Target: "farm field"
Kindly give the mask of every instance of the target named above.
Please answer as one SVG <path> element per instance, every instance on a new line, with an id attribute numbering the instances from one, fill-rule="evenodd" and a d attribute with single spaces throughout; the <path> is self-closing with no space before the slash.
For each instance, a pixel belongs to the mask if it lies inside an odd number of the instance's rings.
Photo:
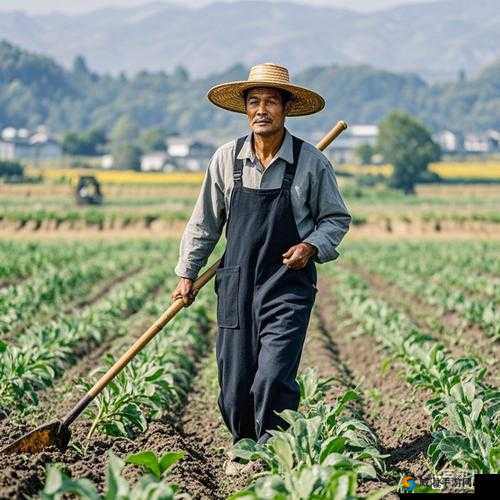
<path id="1" fill-rule="evenodd" d="M 59 183 L 0 185 L 0 235 L 23 236 L 51 235 L 92 231 L 104 233 L 130 231 L 147 235 L 153 233 L 180 234 L 189 215 L 199 190 L 199 174 L 186 174 L 186 180 L 181 182 L 182 174 L 159 174 L 170 181 L 153 184 L 125 182 L 121 184 L 103 183 L 104 205 L 98 208 L 77 206 L 74 200 L 74 185 L 70 183 Z M 353 225 L 356 235 L 371 236 L 373 232 L 381 236 L 399 235 L 412 237 L 416 235 L 429 236 L 444 234 L 462 237 L 470 235 L 496 239 L 500 234 L 500 184 L 435 185 L 421 185 L 417 187 L 417 197 L 408 197 L 396 191 L 377 186 L 359 187 L 352 178 L 338 177 L 339 183 L 353 214 Z M 198 183 L 193 182 L 194 175 L 198 175 Z"/>
<path id="2" fill-rule="evenodd" d="M 496 161 L 465 161 L 461 162 L 453 161 L 441 161 L 429 164 L 429 171 L 437 174 L 444 179 L 464 179 L 487 180 L 498 180 L 500 177 L 500 162 Z M 370 174 L 387 176 L 392 173 L 392 169 L 391 165 L 360 165 L 348 164 L 341 167 L 341 170 L 355 174 L 371 173 Z"/>
<path id="3" fill-rule="evenodd" d="M 415 199 L 373 188 L 358 188 L 342 177 L 340 181 L 355 222 L 339 250 L 339 260 L 318 266 L 318 293 L 300 366 L 301 412 L 287 415 L 292 429 L 278 434 L 273 444 L 259 450 L 249 441 L 238 448 L 241 456 L 255 462 L 253 468 L 233 480 L 223 474 L 224 451 L 232 442 L 217 409 L 217 377 L 214 352 L 215 334 L 215 298 L 212 281 L 201 291 L 192 307 L 184 309 L 72 425 L 73 443 L 64 454 L 54 449 L 34 456 L 0 456 L 0 498 L 54 497 L 65 492 L 84 494 L 84 498 L 98 498 L 114 488 L 133 488 L 137 495 L 160 491 L 168 498 L 265 498 L 312 498 L 327 498 L 330 491 L 345 491 L 343 498 L 378 494 L 391 498 L 409 475 L 423 488 L 445 474 L 468 478 L 471 473 L 499 473 L 498 393 L 500 303 L 500 187 L 493 185 L 419 186 Z M 196 183 L 174 183 L 170 185 L 104 184 L 105 206 L 98 208 L 75 207 L 70 184 L 0 185 L 0 443 L 2 447 L 42 422 L 61 417 L 79 400 L 100 372 L 158 317 L 170 302 L 170 293 L 177 281 L 174 272 L 180 234 L 198 191 Z M 159 467 L 145 450 L 164 458 Z M 223 250 L 221 241 L 210 262 Z"/>

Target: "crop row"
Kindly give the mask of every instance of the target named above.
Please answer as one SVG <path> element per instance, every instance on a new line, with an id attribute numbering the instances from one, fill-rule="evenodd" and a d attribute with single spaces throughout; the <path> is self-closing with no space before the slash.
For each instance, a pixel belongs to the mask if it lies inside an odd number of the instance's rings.
<path id="1" fill-rule="evenodd" d="M 99 230 L 110 229 L 122 229 L 132 226 L 142 226 L 149 229 L 152 224 L 158 221 L 169 223 L 175 221 L 184 221 L 189 217 L 189 213 L 184 210 L 158 211 L 141 213 L 136 211 L 115 211 L 96 209 L 70 210 L 59 211 L 39 209 L 41 210 L 28 210 L 10 211 L 0 214 L 0 222 L 10 223 L 18 230 L 29 227 L 33 231 L 44 229 L 51 229 L 55 230 L 63 228 L 75 229 L 82 228 L 95 228 Z"/>
<path id="2" fill-rule="evenodd" d="M 452 358 L 443 345 L 419 328 L 406 316 L 371 294 L 369 286 L 356 274 L 336 269 L 336 281 L 332 289 L 339 301 L 343 314 L 351 319 L 358 326 L 360 333 L 370 334 L 378 341 L 397 359 L 401 360 L 406 372 L 407 379 L 412 385 L 430 390 L 433 396 L 425 403 L 433 421 L 433 441 L 427 451 L 434 468 L 447 464 L 471 471 L 485 473 L 498 472 L 500 465 L 500 442 L 498 424 L 500 401 L 500 391 L 485 382 L 486 369 L 473 357 Z"/>
<path id="3" fill-rule="evenodd" d="M 359 397 L 356 391 L 350 389 L 341 395 L 333 407 L 324 402 L 325 392 L 329 387 L 331 380 L 318 380 L 315 371 L 309 369 L 298 378 L 301 396 L 300 411 L 295 412 L 288 410 L 280 413 L 291 426 L 285 431 L 272 431 L 273 437 L 263 446 L 251 440 L 240 441 L 234 450 L 235 454 L 247 460 L 262 460 L 268 466 L 265 476 L 257 480 L 251 488 L 235 494 L 234 498 L 263 498 L 263 494 L 286 494 L 286 498 L 326 498 L 326 494 L 345 490 L 345 495 L 338 498 L 354 497 L 359 479 L 375 479 L 378 471 L 384 471 L 383 457 L 377 448 L 375 435 L 364 422 L 352 416 L 348 409 L 349 403 Z M 175 404 L 184 396 L 193 372 L 193 350 L 203 349 L 206 339 L 200 335 L 200 325 L 206 324 L 206 309 L 211 305 L 210 296 L 199 295 L 196 304 L 185 310 L 168 325 L 165 333 L 158 336 L 152 345 L 143 351 L 103 392 L 86 412 L 93 422 L 89 437 L 96 429 L 111 435 L 130 436 L 145 431 L 150 420 L 158 418 L 166 411 L 172 411 Z M 378 499 L 389 490 L 385 489 L 370 496 Z M 266 496 L 266 498 L 282 498 L 277 496 Z M 87 382 L 85 390 L 92 385 Z"/>
<path id="4" fill-rule="evenodd" d="M 128 210 L 102 209 L 91 208 L 82 210 L 34 209 L 9 210 L 0 213 L 0 223 L 17 230 L 28 229 L 35 231 L 46 229 L 50 230 L 91 228 L 101 230 L 124 229 L 130 227 L 139 227 L 150 228 L 153 224 L 158 222 L 167 224 L 176 221 L 185 221 L 189 216 L 189 211 L 181 208 L 174 208 L 134 211 Z M 477 213 L 468 215 L 458 214 L 432 214 L 426 213 L 410 216 L 404 216 L 396 217 L 388 215 L 378 215 L 358 213 L 353 219 L 353 225 L 359 226 L 371 223 L 383 222 L 386 231 L 392 232 L 394 225 L 402 222 L 409 226 L 413 225 L 430 224 L 436 232 L 441 231 L 444 223 L 450 222 L 461 227 L 468 223 L 481 223 L 496 224 L 500 223 L 500 219 L 497 213 Z"/>
<path id="5" fill-rule="evenodd" d="M 160 418 L 164 413 L 173 411 L 186 395 L 195 372 L 195 362 L 207 346 L 208 338 L 205 331 L 208 322 L 207 313 L 207 297 L 199 296 L 196 303 L 171 320 L 165 329 L 141 352 L 131 362 L 103 391 L 87 410 L 86 414 L 92 421 L 89 437 L 97 430 L 113 436 L 131 436 L 138 432 L 145 432 L 149 421 Z M 164 301 L 149 306 L 149 312 L 160 314 L 160 307 L 165 307 Z M 96 372 L 101 375 L 114 361 L 114 357 L 109 357 L 105 366 Z M 83 387 L 88 390 L 92 384 L 86 383 Z"/>
<path id="6" fill-rule="evenodd" d="M 386 232 L 393 232 L 395 227 L 399 225 L 404 224 L 407 230 L 411 230 L 413 226 L 417 228 L 430 226 L 435 232 L 439 232 L 443 230 L 445 225 L 461 228 L 467 228 L 467 224 L 473 224 L 474 226 L 486 224 L 500 224 L 500 217 L 497 212 L 478 212 L 469 214 L 457 213 L 441 213 L 423 212 L 410 215 L 405 214 L 401 215 L 395 215 L 387 213 L 386 210 L 380 213 L 373 209 L 373 206 L 370 211 L 365 213 L 362 209 L 358 211 L 356 216 L 353 217 L 352 224 L 355 226 L 360 226 L 368 224 L 382 224 Z"/>
<path id="7" fill-rule="evenodd" d="M 484 212 L 462 213 L 446 213 L 444 214 L 440 212 L 424 212 L 421 216 L 422 221 L 436 224 L 440 224 L 441 222 L 448 221 L 456 223 L 461 226 L 468 222 L 482 222 L 496 224 L 500 224 L 500 218 L 498 212 Z"/>
<path id="8" fill-rule="evenodd" d="M 54 266 L 64 266 L 76 261 L 78 262 L 92 257 L 102 250 L 99 245 L 93 244 L 91 245 L 78 243 L 52 244 L 43 244 L 33 243 L 0 241 L 0 285 L 5 286 L 11 284 L 18 280 L 42 273 Z"/>
<path id="9" fill-rule="evenodd" d="M 288 423 L 288 429 L 270 431 L 272 436 L 266 443 L 260 444 L 250 439 L 239 440 L 233 447 L 233 454 L 246 462 L 260 460 L 266 469 L 249 487 L 232 495 L 231 499 L 255 500 L 265 498 L 273 499 L 296 498 L 307 500 L 323 498 L 357 499 L 358 479 L 377 479 L 377 472 L 385 471 L 383 456 L 378 450 L 376 437 L 367 425 L 361 420 L 352 416 L 348 408 L 349 403 L 360 397 L 355 390 L 350 389 L 340 395 L 332 406 L 323 399 L 331 381 L 318 379 L 315 371 L 310 368 L 299 376 L 298 381 L 300 389 L 301 403 L 298 411 L 284 410 L 278 414 Z M 381 498 L 394 488 L 390 487 L 372 493 L 365 498 L 373 499 Z"/>
<path id="10" fill-rule="evenodd" d="M 195 372 L 195 362 L 208 345 L 207 327 L 208 323 L 207 312 L 213 299 L 206 295 L 199 295 L 195 304 L 179 313 L 155 339 L 129 363 L 125 369 L 109 384 L 86 411 L 85 415 L 91 419 L 92 423 L 87 439 L 87 443 L 95 432 L 102 432 L 109 435 L 130 437 L 146 431 L 150 421 L 160 418 L 163 414 L 175 411 L 186 396 Z M 176 499 L 191 498 L 186 494 L 180 493 L 177 486 L 168 483 L 166 476 L 171 466 L 186 455 L 181 451 L 165 453 L 162 457 L 158 457 L 150 450 L 127 456 L 125 462 L 142 466 L 146 473 L 132 486 L 123 476 L 124 461 L 110 452 L 106 474 L 107 484 L 104 496 L 100 496 L 97 487 L 86 479 L 71 479 L 57 466 L 49 466 L 47 473 L 47 480 L 40 498 L 49 499 L 58 499 L 64 494 L 71 494 L 88 499 L 115 498 L 118 487 L 123 498 L 153 498 Z M 159 298 L 146 306 L 148 315 L 158 315 L 165 307 L 164 300 Z M 108 356 L 104 366 L 94 371 L 94 376 L 100 376 L 114 360 Z M 82 389 L 88 390 L 92 384 L 87 380 L 79 385 Z M 167 280 L 166 286 L 171 288 L 174 280 Z M 80 450 L 85 453 L 85 446 Z"/>
<path id="11" fill-rule="evenodd" d="M 0 342 L 0 412 L 7 414 L 26 405 L 37 403 L 37 392 L 51 384 L 75 358 L 76 350 L 89 343 L 99 344 L 109 335 L 117 336 L 123 327 L 123 318 L 137 312 L 145 303 L 149 295 L 163 283 L 167 275 L 167 268 L 162 267 L 149 271 L 141 276 L 128 281 L 112 290 L 106 298 L 85 310 L 77 317 L 60 317 L 44 325 L 31 327 L 17 346 L 13 343 Z"/>
<path id="12" fill-rule="evenodd" d="M 109 500 L 113 499 L 128 500 L 143 500 L 147 499 L 170 500 L 190 499 L 189 495 L 179 493 L 176 485 L 167 482 L 167 476 L 170 468 L 186 455 L 184 451 L 168 452 L 158 458 L 151 450 L 128 455 L 124 461 L 111 452 L 108 453 L 108 463 L 106 473 L 106 486 L 103 494 L 99 493 L 98 487 L 88 479 L 84 478 L 78 479 L 71 479 L 59 465 L 48 466 L 46 482 L 43 491 L 39 493 L 41 500 L 60 500 L 69 496 L 72 498 L 77 497 L 86 500 Z M 142 466 L 142 473 L 139 480 L 132 485 L 126 478 L 123 469 L 126 463 Z"/>
<path id="13" fill-rule="evenodd" d="M 14 331 L 21 326 L 26 327 L 33 319 L 38 325 L 44 314 L 57 314 L 64 306 L 68 306 L 71 300 L 84 297 L 90 292 L 103 280 L 113 278 L 121 274 L 125 275 L 134 269 L 138 269 L 142 260 L 125 251 L 111 259 L 107 253 L 103 253 L 91 259 L 59 268 L 53 267 L 45 273 L 23 283 L 17 286 L 11 286 L 0 290 L 0 333 L 3 334 Z"/>
<path id="14" fill-rule="evenodd" d="M 441 261 L 436 257 L 434 263 L 429 261 L 429 256 L 414 251 L 414 247 L 405 245 L 386 248 L 372 247 L 363 254 L 354 252 L 348 259 L 356 266 L 361 266 L 382 276 L 403 289 L 422 298 L 436 309 L 437 314 L 441 315 L 450 312 L 459 314 L 468 324 L 478 325 L 489 337 L 500 338 L 500 314 L 498 307 L 500 300 L 500 278 L 486 275 L 478 275 L 473 264 L 466 258 L 456 259 L 450 254 L 448 263 Z M 488 270 L 493 271 L 498 264 L 491 264 Z M 426 253 L 433 255 L 428 247 Z M 495 260 L 493 256 L 484 260 Z"/>
<path id="15" fill-rule="evenodd" d="M 434 243 L 419 243 L 407 242 L 388 245 L 381 245 L 373 242 L 366 245 L 354 245 L 347 258 L 359 262 L 380 263 L 386 267 L 390 266 L 394 269 L 426 279 L 431 278 L 434 283 L 447 287 L 457 287 L 462 291 L 470 292 L 498 300 L 500 296 L 500 247 L 481 243 L 465 244 L 448 243 L 444 249 Z"/>

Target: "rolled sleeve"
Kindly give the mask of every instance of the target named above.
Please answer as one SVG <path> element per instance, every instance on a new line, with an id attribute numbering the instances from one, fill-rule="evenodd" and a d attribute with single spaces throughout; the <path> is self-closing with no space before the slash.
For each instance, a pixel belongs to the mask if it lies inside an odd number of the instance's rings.
<path id="1" fill-rule="evenodd" d="M 219 240 L 226 220 L 223 179 L 219 166 L 219 151 L 216 151 L 211 159 L 204 178 L 199 195 L 192 213 L 183 233 L 180 244 L 179 258 L 175 270 L 177 276 L 195 279 Z"/>
<path id="2" fill-rule="evenodd" d="M 340 193 L 332 165 L 326 157 L 322 156 L 318 161 L 318 169 L 311 180 L 310 203 L 309 203 L 315 224 L 315 228 L 303 241 L 314 245 L 318 250 L 314 260 L 319 263 L 324 263 L 336 259 L 340 254 L 336 249 L 348 231 L 352 217 Z"/>

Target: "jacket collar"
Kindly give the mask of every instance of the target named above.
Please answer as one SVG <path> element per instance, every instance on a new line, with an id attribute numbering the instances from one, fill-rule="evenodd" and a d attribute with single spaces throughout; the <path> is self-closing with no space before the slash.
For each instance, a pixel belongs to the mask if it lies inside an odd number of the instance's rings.
<path id="1" fill-rule="evenodd" d="M 293 163 L 293 141 L 292 136 L 285 126 L 285 135 L 281 146 L 277 153 L 276 152 L 275 158 L 281 158 L 289 163 Z M 250 159 L 253 164 L 255 162 L 256 156 L 251 146 L 251 140 L 253 136 L 253 130 L 248 135 L 238 155 L 238 159 Z"/>

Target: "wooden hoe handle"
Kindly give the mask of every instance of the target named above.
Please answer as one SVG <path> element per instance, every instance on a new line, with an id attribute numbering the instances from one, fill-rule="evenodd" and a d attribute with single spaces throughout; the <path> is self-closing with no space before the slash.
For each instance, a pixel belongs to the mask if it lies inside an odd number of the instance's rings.
<path id="1" fill-rule="evenodd" d="M 81 413 L 88 405 L 107 385 L 135 356 L 138 353 L 147 345 L 184 306 L 183 299 L 176 299 L 168 308 L 132 345 L 95 384 L 68 414 L 63 419 L 63 424 L 69 426 Z M 321 140 L 316 147 L 322 151 L 344 130 L 347 128 L 347 123 L 343 121 L 339 121 Z M 193 285 L 194 291 L 199 291 L 214 275 L 220 263 L 220 258 L 213 264 L 206 271 L 197 278 Z"/>

